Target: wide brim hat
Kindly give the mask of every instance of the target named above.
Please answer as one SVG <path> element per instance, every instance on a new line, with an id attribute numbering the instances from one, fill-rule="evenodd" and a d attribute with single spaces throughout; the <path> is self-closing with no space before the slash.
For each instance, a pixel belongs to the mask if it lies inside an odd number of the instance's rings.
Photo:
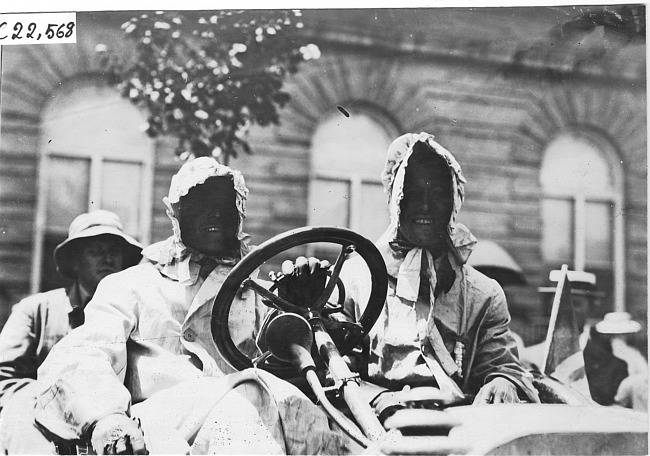
<path id="1" fill-rule="evenodd" d="M 508 285 L 523 285 L 527 284 L 523 269 L 519 266 L 509 253 L 500 245 L 495 242 L 487 240 L 479 240 L 476 244 L 472 253 L 466 263 L 493 279 L 503 286 Z"/>
<path id="2" fill-rule="evenodd" d="M 631 315 L 627 312 L 610 312 L 605 315 L 602 321 L 598 322 L 595 326 L 596 331 L 601 334 L 617 335 L 620 334 L 633 334 L 639 332 L 642 328 L 641 324 L 633 320 Z"/>
<path id="3" fill-rule="evenodd" d="M 72 254 L 75 250 L 73 246 L 81 240 L 101 236 L 113 236 L 119 239 L 124 246 L 123 268 L 127 268 L 138 264 L 142 258 L 142 246 L 136 239 L 124 232 L 121 221 L 115 213 L 104 210 L 97 210 L 77 216 L 70 225 L 68 237 L 54 249 L 54 261 L 58 271 L 65 277 L 75 280 L 76 274 L 72 267 Z"/>
<path id="4" fill-rule="evenodd" d="M 595 274 L 589 272 L 583 271 L 567 270 L 567 278 L 570 283 L 571 290 L 571 294 L 576 295 L 582 295 L 597 298 L 603 298 L 607 295 L 602 291 L 598 291 L 596 287 L 596 278 Z M 552 270 L 549 274 L 549 280 L 552 282 L 558 282 L 561 275 L 561 270 Z M 538 288 L 538 292 L 551 294 L 556 292 L 557 288 L 556 286 L 543 286 Z"/>

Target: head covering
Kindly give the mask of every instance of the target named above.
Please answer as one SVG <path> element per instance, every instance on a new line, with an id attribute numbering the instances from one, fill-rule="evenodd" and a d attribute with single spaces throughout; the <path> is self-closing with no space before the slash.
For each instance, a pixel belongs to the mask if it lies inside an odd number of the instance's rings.
<path id="1" fill-rule="evenodd" d="M 467 263 L 487 276 L 497 281 L 502 287 L 508 285 L 522 285 L 527 283 L 523 270 L 503 247 L 494 241 L 486 240 L 479 240 L 467 262 Z"/>
<path id="2" fill-rule="evenodd" d="M 633 320 L 631 315 L 627 312 L 610 312 L 605 315 L 602 321 L 598 322 L 595 326 L 596 331 L 601 334 L 618 335 L 629 334 L 633 334 L 640 331 L 642 328 L 641 324 Z"/>
<path id="3" fill-rule="evenodd" d="M 426 254 L 429 266 L 429 280 L 433 291 L 436 284 L 436 276 L 433 264 L 434 260 L 430 252 L 425 249 L 415 246 L 406 252 L 395 250 L 393 246 L 398 241 L 398 232 L 400 220 L 401 202 L 404 195 L 404 181 L 409 161 L 418 142 L 426 145 L 426 153 L 436 154 L 444 159 L 451 172 L 453 203 L 450 219 L 447 227 L 449 251 L 456 264 L 465 264 L 477 240 L 466 227 L 455 221 L 464 198 L 464 184 L 466 180 L 462 174 L 461 167 L 451 153 L 435 141 L 433 135 L 423 132 L 419 134 L 409 133 L 399 137 L 389 146 L 385 167 L 380 176 L 388 198 L 390 221 L 389 227 L 379 239 L 377 245 L 386 261 L 389 274 L 397 278 L 396 294 L 406 299 L 415 301 L 418 295 L 422 254 Z"/>
<path id="4" fill-rule="evenodd" d="M 596 276 L 592 273 L 584 271 L 567 270 L 567 278 L 570 283 L 571 289 L 571 294 L 578 295 L 582 295 L 601 298 L 605 296 L 604 292 L 597 291 L 596 284 Z M 558 282 L 561 275 L 561 270 L 552 270 L 549 274 L 549 280 L 552 282 Z M 537 288 L 540 293 L 556 293 L 556 286 L 545 286 Z"/>
<path id="5" fill-rule="evenodd" d="M 464 199 L 464 185 L 466 181 L 462 173 L 460 165 L 449 151 L 433 140 L 434 136 L 423 132 L 418 135 L 411 133 L 400 136 L 391 143 L 388 150 L 384 169 L 381 174 L 382 183 L 387 194 L 389 203 L 395 211 L 391 211 L 391 222 L 399 223 L 400 203 L 403 197 L 403 191 L 405 172 L 416 143 L 421 142 L 429 146 L 427 150 L 442 157 L 450 168 L 453 184 L 453 206 L 450 219 L 450 223 L 454 221 Z"/>
<path id="6" fill-rule="evenodd" d="M 236 194 L 236 205 L 239 216 L 237 236 L 240 244 L 239 258 L 220 258 L 220 262 L 228 262 L 233 264 L 248 252 L 248 243 L 250 236 L 242 231 L 243 223 L 245 216 L 245 203 L 248 193 L 243 176 L 241 172 L 221 164 L 211 157 L 199 157 L 191 161 L 186 162 L 172 178 L 168 196 L 162 199 L 167 208 L 167 214 L 172 223 L 173 234 L 165 241 L 151 245 L 144 250 L 143 254 L 150 260 L 162 266 L 170 265 L 173 261 L 179 264 L 177 273 L 179 280 L 187 280 L 189 276 L 189 260 L 192 252 L 183 244 L 179 222 L 176 216 L 173 206 L 194 187 L 202 184 L 211 177 L 231 176 Z"/>
<path id="7" fill-rule="evenodd" d="M 83 239 L 87 239 L 102 235 L 109 235 L 114 236 L 125 245 L 123 263 L 124 269 L 137 264 L 141 259 L 142 245 L 132 237 L 125 233 L 119 215 L 106 210 L 95 210 L 80 215 L 74 219 L 69 228 L 68 238 L 58 245 L 54 251 L 54 260 L 58 271 L 65 277 L 76 280 L 76 274 L 73 269 L 71 262 L 74 251 L 73 246 Z"/>

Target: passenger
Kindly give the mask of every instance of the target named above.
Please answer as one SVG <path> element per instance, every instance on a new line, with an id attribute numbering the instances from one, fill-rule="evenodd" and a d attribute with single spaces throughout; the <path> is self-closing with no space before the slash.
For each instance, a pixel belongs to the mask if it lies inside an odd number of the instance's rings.
<path id="1" fill-rule="evenodd" d="M 330 427 L 325 414 L 293 386 L 263 371 L 251 369 L 236 373 L 218 352 L 211 334 L 211 317 L 214 298 L 232 267 L 248 250 L 248 236 L 242 232 L 247 191 L 242 174 L 205 156 L 184 164 L 172 180 L 168 197 L 164 199 L 173 229 L 171 237 L 144 250 L 146 262 L 108 278 L 101 283 L 86 312 L 86 323 L 59 342 L 39 370 L 36 421 L 43 427 L 62 440 L 88 439 L 98 454 L 191 453 L 197 454 L 218 453 L 278 454 L 348 453 L 348 440 Z M 234 299 L 233 307 L 250 311 L 238 313 L 232 329 L 234 342 L 241 346 L 254 339 L 266 307 L 251 289 Z"/>
<path id="2" fill-rule="evenodd" d="M 517 358 L 515 341 L 508 327 L 510 319 L 504 294 L 498 283 L 465 264 L 476 240 L 465 226 L 455 221 L 464 197 L 464 178 L 456 159 L 427 133 L 402 135 L 390 145 L 382 180 L 388 196 L 390 219 L 389 227 L 376 244 L 386 263 L 389 276 L 387 302 L 370 334 L 370 350 L 367 375 L 372 382 L 390 389 L 400 389 L 405 386 L 436 386 L 466 401 L 472 398 L 475 404 L 491 403 L 540 402 L 531 377 L 522 367 Z M 352 317 L 358 317 L 364 309 L 370 290 L 368 270 L 360 258 L 353 258 L 345 263 L 341 274 L 347 295 L 346 305 Z"/>
<path id="3" fill-rule="evenodd" d="M 35 381 L 38 369 L 52 348 L 57 343 L 71 330 L 84 323 L 84 308 L 93 296 L 100 281 L 108 275 L 137 264 L 142 259 L 140 243 L 124 232 L 119 216 L 103 209 L 79 215 L 70 225 L 68 238 L 54 249 L 54 262 L 60 274 L 73 281 L 69 287 L 52 290 L 27 297 L 14 306 L 11 314 L 0 334 L 0 406 L 3 410 L 0 431 L 0 446 L 12 453 L 50 453 L 55 451 L 53 446 L 34 426 Z"/>

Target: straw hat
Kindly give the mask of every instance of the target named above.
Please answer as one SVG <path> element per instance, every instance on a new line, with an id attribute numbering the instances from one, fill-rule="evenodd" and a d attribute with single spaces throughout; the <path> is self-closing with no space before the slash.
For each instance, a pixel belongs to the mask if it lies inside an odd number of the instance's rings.
<path id="1" fill-rule="evenodd" d="M 58 245 L 54 251 L 54 259 L 57 269 L 63 276 L 75 280 L 76 275 L 71 265 L 72 255 L 75 250 L 73 247 L 76 242 L 81 239 L 86 239 L 102 235 L 111 235 L 119 238 L 125 247 L 124 252 L 123 266 L 125 268 L 138 264 L 142 257 L 141 254 L 142 246 L 137 240 L 125 233 L 120 219 L 117 214 L 104 210 L 97 210 L 82 214 L 73 220 L 69 228 L 69 233 L 68 238 Z"/>
<path id="2" fill-rule="evenodd" d="M 597 332 L 603 334 L 608 334 L 612 335 L 621 334 L 632 334 L 640 331 L 642 328 L 641 324 L 633 320 L 631 315 L 627 312 L 610 312 L 605 315 L 602 321 L 598 322 L 595 326 Z"/>

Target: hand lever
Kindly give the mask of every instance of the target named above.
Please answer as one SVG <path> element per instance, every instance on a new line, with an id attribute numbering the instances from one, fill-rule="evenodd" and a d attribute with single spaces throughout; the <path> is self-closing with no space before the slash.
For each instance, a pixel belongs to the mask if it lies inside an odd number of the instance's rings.
<path id="1" fill-rule="evenodd" d="M 371 440 L 378 440 L 384 437 L 386 432 L 368 403 L 363 399 L 363 395 L 360 392 L 360 387 L 357 381 L 358 375 L 352 373 L 337 348 L 322 322 L 318 317 L 310 320 L 314 333 L 314 337 L 320 356 L 326 363 L 335 382 L 340 385 L 341 392 L 350 410 L 367 437 Z"/>

